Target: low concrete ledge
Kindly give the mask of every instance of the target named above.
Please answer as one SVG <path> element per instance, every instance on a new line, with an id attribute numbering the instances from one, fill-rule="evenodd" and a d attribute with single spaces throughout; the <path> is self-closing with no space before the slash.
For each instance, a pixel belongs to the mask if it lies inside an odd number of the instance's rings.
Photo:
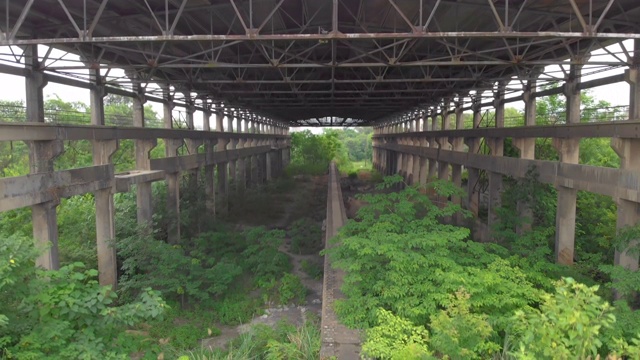
<path id="1" fill-rule="evenodd" d="M 130 191 L 131 186 L 142 183 L 146 183 L 160 181 L 165 179 L 165 172 L 161 170 L 135 170 L 127 172 L 117 174 L 115 175 L 116 185 L 116 192 L 121 193 Z"/>
<path id="2" fill-rule="evenodd" d="M 640 138 L 640 122 L 636 120 L 629 121 L 603 122 L 555 125 L 510 127 L 500 128 L 493 127 L 470 129 L 429 131 L 383 134 L 377 134 L 372 137 L 375 139 L 414 138 L 525 138 Z"/>
<path id="3" fill-rule="evenodd" d="M 544 183 L 587 191 L 640 203 L 640 174 L 633 171 L 614 168 L 599 167 L 579 164 L 571 164 L 554 161 L 521 159 L 504 156 L 500 157 L 447 150 L 442 149 L 416 146 L 391 144 L 374 146 L 380 149 L 390 150 L 423 157 L 429 159 L 488 171 L 519 178 L 523 178 L 531 167 L 537 168 L 539 175 L 538 180 Z"/>
<path id="4" fill-rule="evenodd" d="M 333 308 L 336 299 L 345 298 L 339 288 L 342 287 L 344 271 L 332 268 L 329 257 L 325 255 L 324 264 L 323 295 L 321 326 L 321 344 L 320 359 L 327 359 L 334 357 L 340 360 L 359 360 L 361 337 L 357 330 L 350 329 L 340 323 Z M 330 168 L 329 183 L 327 203 L 327 213 L 325 243 L 326 248 L 331 247 L 330 240 L 337 235 L 338 231 L 346 222 L 346 212 L 342 196 L 337 168 L 335 163 L 331 163 Z"/>

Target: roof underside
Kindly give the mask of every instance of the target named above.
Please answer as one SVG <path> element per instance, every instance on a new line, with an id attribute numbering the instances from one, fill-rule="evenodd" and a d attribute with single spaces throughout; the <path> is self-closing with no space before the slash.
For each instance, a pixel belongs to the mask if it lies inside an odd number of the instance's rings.
<path id="1" fill-rule="evenodd" d="M 142 83 L 169 83 L 180 92 L 185 90 L 207 96 L 231 106 L 254 110 L 280 120 L 299 125 L 342 125 L 369 124 L 391 114 L 439 103 L 442 99 L 463 95 L 474 89 L 491 87 L 496 81 L 517 76 L 524 78 L 548 64 L 558 63 L 578 54 L 639 34 L 640 0 L 275 0 L 13 0 L 8 3 L 8 35 L 0 45 L 45 44 L 83 56 L 89 63 L 62 67 L 42 59 L 46 71 L 84 77 L 83 68 L 100 66 L 107 80 L 128 88 L 133 81 L 122 76 L 110 78 L 109 67 L 134 71 Z M 7 29 L 6 19 L 0 15 L 0 28 Z"/>

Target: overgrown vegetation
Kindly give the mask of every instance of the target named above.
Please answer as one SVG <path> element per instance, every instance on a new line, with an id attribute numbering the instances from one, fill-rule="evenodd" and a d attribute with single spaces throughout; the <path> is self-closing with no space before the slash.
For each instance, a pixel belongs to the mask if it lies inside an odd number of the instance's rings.
<path id="1" fill-rule="evenodd" d="M 324 211 L 325 193 L 303 194 L 306 188 L 289 195 L 298 185 L 292 178 L 282 178 L 238 194 L 246 207 L 231 208 L 212 222 L 213 214 L 208 214 L 203 194 L 204 177 L 187 172 L 181 180 L 181 243 L 170 245 L 167 241 L 167 229 L 176 216 L 166 212 L 166 186 L 160 183 L 153 184 L 154 220 L 150 228 L 138 228 L 136 221 L 136 192 L 115 194 L 119 288 L 115 291 L 98 285 L 95 237 L 95 209 L 93 193 L 62 200 L 58 207 L 59 245 L 62 268 L 56 272 L 35 269 L 34 261 L 40 250 L 33 247 L 30 209 L 25 209 L 0 213 L 0 259 L 6 259 L 0 266 L 0 359 L 142 359 L 177 358 L 184 355 L 194 358 L 280 359 L 283 355 L 291 359 L 317 358 L 319 350 L 319 324 L 311 313 L 302 327 L 283 323 L 275 329 L 263 327 L 251 330 L 223 350 L 200 349 L 202 339 L 219 336 L 224 328 L 247 323 L 269 306 L 304 304 L 307 290 L 299 277 L 291 273 L 292 265 L 289 256 L 281 251 L 287 235 L 286 231 L 263 227 L 280 221 L 283 229 L 296 219 L 304 219 L 295 229 L 301 230 L 300 224 L 313 225 L 309 236 L 319 235 L 318 206 Z M 0 176 L 20 176 L 28 173 L 28 149 L 24 143 L 0 143 Z M 56 160 L 55 169 L 66 169 L 92 165 L 92 147 L 89 141 L 65 143 L 65 153 Z M 80 103 L 67 103 L 54 99 L 46 103 L 48 113 L 58 116 L 54 121 L 68 123 L 88 123 L 87 107 Z M 117 98 L 108 98 L 105 106 L 109 119 L 131 120 L 131 103 Z M 133 141 L 123 141 L 114 157 L 117 171 L 133 169 L 134 163 Z M 295 252 L 318 253 L 318 245 L 301 233 L 297 236 Z M 13 122 L 24 118 L 24 109 L 17 102 L 14 107 L 0 107 Z M 164 156 L 164 148 L 162 142 L 152 152 L 152 157 Z M 285 206 L 292 199 L 294 208 L 290 217 L 285 211 Z M 149 109 L 150 122 L 157 117 Z"/>
<path id="2" fill-rule="evenodd" d="M 625 300 L 619 301 L 612 306 L 602 296 L 612 299 L 612 293 L 595 286 L 585 285 L 567 276 L 578 276 L 591 283 L 596 283 L 575 269 L 552 263 L 547 229 L 537 227 L 522 236 L 515 236 L 515 229 L 520 223 L 519 218 L 501 217 L 500 243 L 478 243 L 469 239 L 469 229 L 441 222 L 457 213 L 467 214 L 459 206 L 449 202 L 444 206 L 436 206 L 417 186 L 407 186 L 400 192 L 368 194 L 360 197 L 370 205 L 360 208 L 356 221 L 349 221 L 337 238 L 338 245 L 328 251 L 336 266 L 346 271 L 343 289 L 346 299 L 337 303 L 336 309 L 343 322 L 353 327 L 367 329 L 363 350 L 367 356 L 385 359 L 463 358 L 548 359 L 594 358 L 598 355 L 627 356 L 638 359 L 639 324 L 629 324 L 639 316 Z M 518 200 L 540 199 L 542 203 L 531 202 L 535 220 L 544 205 L 536 192 L 540 187 L 533 177 L 512 188 L 513 201 L 504 205 L 516 205 L 516 193 L 532 196 Z M 446 182 L 436 181 L 429 185 L 441 199 L 460 194 L 461 190 Z M 386 178 L 381 188 L 390 188 L 402 181 L 400 176 Z M 640 290 L 633 281 L 628 281 L 625 294 Z M 612 277 L 605 287 L 617 285 Z M 630 272 L 615 268 L 626 274 Z"/>

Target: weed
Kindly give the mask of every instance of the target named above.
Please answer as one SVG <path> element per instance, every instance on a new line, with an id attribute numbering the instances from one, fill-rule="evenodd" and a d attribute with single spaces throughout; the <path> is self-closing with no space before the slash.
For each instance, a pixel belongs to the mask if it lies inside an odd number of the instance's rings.
<path id="1" fill-rule="evenodd" d="M 300 254 L 317 254 L 323 247 L 323 241 L 322 243 L 323 236 L 321 228 L 316 222 L 308 218 L 304 218 L 294 222 L 289 233 L 291 237 L 291 251 Z"/>
<path id="2" fill-rule="evenodd" d="M 278 289 L 280 303 L 284 305 L 289 304 L 293 301 L 297 303 L 302 303 L 307 295 L 307 290 L 302 283 L 299 277 L 295 275 L 287 273 L 283 277 L 280 282 L 280 285 Z"/>
<path id="3" fill-rule="evenodd" d="M 322 279 L 323 275 L 323 267 L 319 264 L 315 262 L 311 261 L 303 260 L 301 262 L 301 269 L 310 277 L 317 280 Z"/>

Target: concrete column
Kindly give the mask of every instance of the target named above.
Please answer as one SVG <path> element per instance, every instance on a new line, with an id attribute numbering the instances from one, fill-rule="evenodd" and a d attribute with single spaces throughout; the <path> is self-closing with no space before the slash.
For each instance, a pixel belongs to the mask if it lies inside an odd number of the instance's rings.
<path id="1" fill-rule="evenodd" d="M 260 174 L 259 155 L 253 155 L 251 161 L 252 165 L 251 174 L 252 183 L 257 186 L 260 182 L 260 177 L 259 172 Z M 251 131 L 252 133 L 257 134 L 259 133 L 259 123 L 254 121 Z M 256 147 L 260 145 L 260 141 L 254 137 L 252 141 L 252 146 Z"/>
<path id="2" fill-rule="evenodd" d="M 640 172 L 640 157 L 637 155 L 640 154 L 640 139 L 630 139 L 612 138 L 612 147 L 620 157 L 621 163 L 621 169 L 630 170 L 636 172 Z M 626 199 L 617 198 L 617 215 L 616 228 L 620 231 L 630 227 L 636 226 L 640 221 L 640 204 Z M 628 250 L 637 246 L 639 240 L 633 240 L 626 249 L 622 251 L 616 250 L 614 257 L 614 264 L 635 271 L 639 269 L 639 259 L 638 254 Z M 640 80 L 637 76 L 635 80 Z"/>
<path id="3" fill-rule="evenodd" d="M 244 157 L 240 157 L 237 161 L 237 169 L 236 190 L 241 193 L 244 193 L 246 186 L 246 163 Z M 237 142 L 236 148 L 241 149 L 247 147 L 246 143 L 249 141 L 245 138 L 240 138 Z M 238 118 L 238 132 L 246 132 L 246 122 Z M 243 123 L 245 128 L 242 127 Z"/>
<path id="4" fill-rule="evenodd" d="M 441 125 L 441 130 L 449 130 L 450 128 L 449 100 L 447 98 L 442 106 Z M 438 175 L 439 179 L 444 180 L 449 180 L 450 172 L 449 163 L 441 161 L 439 161 L 438 166 Z M 451 144 L 449 143 L 449 139 L 445 137 L 446 138 L 438 138 L 437 140 L 439 148 L 445 150 L 451 150 Z"/>
<path id="5" fill-rule="evenodd" d="M 421 169 L 421 165 L 420 163 L 421 159 L 419 155 L 412 155 L 413 159 L 412 160 L 413 169 L 412 167 L 411 185 L 416 185 L 420 184 Z M 412 140 L 412 145 L 416 147 L 420 147 L 421 145 L 421 138 L 419 137 L 414 137 Z"/>
<path id="6" fill-rule="evenodd" d="M 440 130 L 438 127 L 438 123 L 437 108 L 432 108 L 431 114 L 432 118 L 432 123 L 431 130 L 434 131 Z"/>
<path id="7" fill-rule="evenodd" d="M 420 171 L 419 182 L 421 186 L 426 186 L 429 179 L 429 169 L 428 165 L 429 161 L 426 157 L 420 157 L 419 160 Z M 421 122 L 422 123 L 421 128 L 424 133 L 428 127 L 427 125 L 428 121 L 428 117 L 425 112 L 422 117 Z M 420 137 L 420 141 L 419 146 L 426 149 L 429 145 L 428 138 L 424 135 Z"/>
<path id="8" fill-rule="evenodd" d="M 36 259 L 36 266 L 49 270 L 59 269 L 58 239 L 58 230 L 56 210 L 59 201 L 50 201 L 45 203 L 32 206 L 32 218 L 33 234 L 36 246 L 41 252 L 40 256 Z M 25 77 L 26 99 L 26 109 L 27 121 L 44 123 L 44 104 L 43 89 L 47 83 L 45 75 L 41 72 L 36 44 L 25 47 L 25 65 L 28 71 Z M 54 171 L 54 161 L 64 150 L 62 141 L 34 141 L 28 143 L 29 147 L 30 173 L 50 173 Z"/>
<path id="9" fill-rule="evenodd" d="M 634 54 L 631 60 L 632 64 L 631 68 L 627 70 L 625 75 L 627 81 L 630 85 L 630 101 L 629 118 L 635 120 L 640 118 L 640 40 L 634 40 Z M 612 138 L 612 145 L 613 148 L 619 156 L 621 161 L 621 169 L 629 170 L 636 172 L 640 172 L 640 140 L 636 139 L 624 139 Z M 617 201 L 617 219 L 616 226 L 619 231 L 629 227 L 636 226 L 640 221 L 640 207 L 638 203 L 619 198 Z M 635 271 L 639 269 L 639 258 L 637 253 L 630 252 L 628 248 L 637 247 L 638 239 L 631 242 L 627 248 L 622 251 L 616 250 L 614 257 L 614 264 Z"/>
<path id="10" fill-rule="evenodd" d="M 47 84 L 47 79 L 45 75 L 42 71 L 38 56 L 38 52 L 37 45 L 29 45 L 25 47 L 24 53 L 25 65 L 27 72 L 25 76 L 26 102 L 26 111 L 27 121 L 32 122 L 38 122 L 42 123 L 45 121 L 44 116 L 44 102 L 43 89 Z"/>
<path id="11" fill-rule="evenodd" d="M 141 183 L 136 185 L 137 211 L 137 221 L 139 225 L 150 229 L 152 222 L 153 210 L 152 183 Z M 157 145 L 157 139 L 150 140 L 135 140 L 134 146 L 136 165 L 136 170 L 151 170 L 150 159 L 150 153 Z M 133 97 L 133 125 L 136 127 L 145 127 L 144 106 L 146 99 L 144 95 L 144 90 L 139 83 L 134 81 L 134 90 L 138 96 Z"/>
<path id="12" fill-rule="evenodd" d="M 456 129 L 460 130 L 464 128 L 463 104 L 463 100 L 462 96 L 455 105 L 455 117 Z M 458 187 L 462 187 L 462 165 L 451 164 L 451 178 L 453 183 Z M 449 140 L 451 142 L 453 151 L 462 152 L 464 151 L 464 138 L 454 138 Z M 452 203 L 462 206 L 462 199 L 457 196 L 452 196 Z M 455 224 L 461 225 L 463 221 L 462 214 L 456 214 L 455 219 Z"/>
<path id="13" fill-rule="evenodd" d="M 99 276 L 99 284 L 105 286 L 112 286 L 114 290 L 117 285 L 117 267 L 115 241 L 116 237 L 115 230 L 115 208 L 112 188 L 98 191 L 94 193 L 95 198 L 96 230 L 97 252 Z M 118 140 L 95 140 L 93 144 L 93 161 L 94 165 L 108 165 L 113 169 L 112 155 L 118 150 Z"/>
<path id="14" fill-rule="evenodd" d="M 473 215 L 477 217 L 479 212 L 479 198 L 480 194 L 479 189 L 479 173 L 478 169 L 467 167 L 468 175 L 468 209 Z M 473 128 L 477 128 L 479 125 L 482 117 L 481 110 L 481 92 L 478 92 L 474 100 L 473 109 Z M 466 138 L 465 142 L 468 147 L 468 153 L 477 154 L 480 148 L 480 138 Z"/>
<path id="15" fill-rule="evenodd" d="M 536 122 L 536 99 L 535 95 L 536 87 L 536 79 L 528 80 L 524 87 L 523 100 L 525 104 L 524 108 L 525 116 L 525 126 L 535 126 Z M 533 218 L 532 210 L 526 201 L 518 201 L 517 208 L 520 219 L 525 219 L 525 221 L 520 225 L 516 227 L 516 232 L 519 236 L 531 230 Z M 521 159 L 535 160 L 535 138 L 519 138 L 513 140 L 514 145 L 519 149 Z"/>
<path id="16" fill-rule="evenodd" d="M 194 99 L 192 99 L 190 91 L 184 92 L 186 107 L 186 120 L 188 129 L 195 130 L 194 117 L 196 109 Z M 188 172 L 188 188 L 192 191 L 197 191 L 199 182 L 198 183 L 198 179 L 200 174 L 200 169 L 193 169 Z M 185 139 L 186 148 L 189 155 L 197 155 L 200 147 L 204 141 L 200 140 L 190 139 Z"/>
<path id="17" fill-rule="evenodd" d="M 115 241 L 115 209 L 112 188 L 108 188 L 94 192 L 95 204 L 97 253 L 99 277 L 99 284 L 105 286 L 110 286 L 115 290 L 117 283 L 117 267 Z M 99 70 L 90 70 L 93 85 L 90 91 L 91 121 L 92 125 L 101 126 L 105 126 L 104 107 L 104 103 L 103 99 L 105 94 L 104 88 Z M 118 148 L 118 140 L 93 140 L 93 165 L 109 165 L 113 173 L 114 169 L 112 157 Z"/>
<path id="18" fill-rule="evenodd" d="M 40 256 L 36 259 L 36 266 L 49 270 L 55 270 L 59 269 L 58 237 L 58 230 L 56 210 L 59 200 L 47 202 L 32 206 L 32 217 L 33 235 L 36 246 L 40 252 Z M 34 174 L 39 173 L 52 173 L 54 170 L 54 161 L 63 151 L 63 143 L 60 141 L 34 141 L 29 143 L 30 153 L 30 173 Z"/>
<path id="19" fill-rule="evenodd" d="M 228 162 L 222 162 L 217 164 L 217 186 L 219 202 L 219 208 L 221 212 L 226 213 L 228 212 L 228 180 L 227 176 L 228 172 Z M 224 111 L 226 111 L 225 107 L 219 107 L 216 116 L 216 132 L 224 132 Z M 223 138 L 220 138 L 216 146 L 216 151 L 221 152 L 226 151 L 228 140 Z"/>
<path id="20" fill-rule="evenodd" d="M 411 184 L 412 179 L 413 163 L 413 155 L 408 153 L 404 153 L 403 156 L 403 175 L 406 184 Z M 409 146 L 413 144 L 413 142 L 411 138 L 407 136 L 402 139 L 402 145 Z M 409 129 L 409 123 L 407 123 L 407 129 Z"/>
<path id="21" fill-rule="evenodd" d="M 179 244 L 181 235 L 180 220 L 180 172 L 166 172 L 167 192 L 167 216 L 169 217 L 168 226 L 168 242 L 171 244 Z M 174 106 L 173 99 L 170 93 L 170 88 L 167 86 L 163 88 L 163 116 L 165 129 L 173 129 L 173 120 L 172 113 Z M 173 139 L 165 139 L 165 154 L 167 158 L 178 156 L 178 150 L 182 145 L 182 141 Z"/>
<path id="22" fill-rule="evenodd" d="M 237 164 L 236 160 L 229 160 L 229 184 L 233 183 L 233 187 L 237 188 Z M 227 117 L 228 123 L 228 132 L 233 132 L 233 121 L 237 118 L 236 114 L 237 114 L 236 110 L 232 110 L 230 115 Z M 227 146 L 227 150 L 235 150 L 238 142 L 238 140 L 234 139 L 230 139 Z"/>
<path id="23" fill-rule="evenodd" d="M 206 206 L 207 212 L 215 217 L 216 213 L 215 202 L 215 182 L 214 178 L 215 172 L 215 165 L 206 165 L 204 169 L 204 178 L 206 202 Z M 211 114 L 211 105 L 208 98 L 204 97 L 202 100 L 203 112 L 203 131 L 210 132 L 211 130 L 210 122 Z M 204 147 L 207 158 L 207 163 L 213 160 L 216 141 L 214 140 L 205 140 Z"/>
<path id="24" fill-rule="evenodd" d="M 252 187 L 255 179 L 254 178 L 253 169 L 254 157 L 250 156 L 245 159 L 245 175 L 247 187 Z M 248 134 L 252 134 L 254 130 L 254 126 L 253 121 L 246 121 L 246 128 L 245 132 Z M 254 147 L 255 138 L 250 135 L 248 135 L 244 145 L 246 147 Z"/>
<path id="25" fill-rule="evenodd" d="M 501 206 L 501 195 L 503 187 L 503 175 L 495 172 L 488 172 L 489 184 L 489 196 L 488 223 L 490 230 L 498 221 L 497 209 Z M 505 105 L 504 100 L 505 84 L 500 82 L 494 95 L 495 121 L 495 127 L 500 128 L 504 127 L 504 121 Z M 492 138 L 487 141 L 491 151 L 491 156 L 502 157 L 504 152 L 504 138 Z"/>
<path id="26" fill-rule="evenodd" d="M 573 264 L 574 253 L 575 231 L 576 208 L 577 192 L 570 184 L 558 184 L 557 189 L 556 235 L 555 246 L 555 254 L 556 262 L 567 265 Z M 581 74 L 582 65 L 571 65 L 569 76 L 564 86 L 564 93 L 566 97 L 567 110 L 566 108 L 567 123 L 571 124 L 580 122 L 580 91 L 578 87 Z M 579 161 L 579 139 L 554 139 L 554 145 L 560 156 L 560 161 L 566 163 L 577 164 Z"/>

